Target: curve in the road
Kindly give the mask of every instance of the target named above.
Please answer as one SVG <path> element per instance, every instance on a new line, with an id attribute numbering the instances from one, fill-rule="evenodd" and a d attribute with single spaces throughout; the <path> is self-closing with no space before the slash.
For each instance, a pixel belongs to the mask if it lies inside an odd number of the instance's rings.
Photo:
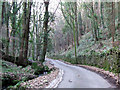
<path id="1" fill-rule="evenodd" d="M 51 61 L 51 63 L 55 65 L 57 67 L 63 70 L 64 70 L 64 74 L 62 82 L 59 84 L 58 88 L 110 88 L 111 86 L 106 80 L 99 75 L 91 71 L 84 69 L 84 68 L 71 65 L 69 65 L 57 60 L 54 60 L 46 58 L 47 61 Z"/>

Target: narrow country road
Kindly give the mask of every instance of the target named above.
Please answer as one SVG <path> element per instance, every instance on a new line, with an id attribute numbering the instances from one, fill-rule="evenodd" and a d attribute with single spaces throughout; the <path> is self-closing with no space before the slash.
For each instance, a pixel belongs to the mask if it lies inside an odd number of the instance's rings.
<path id="1" fill-rule="evenodd" d="M 57 60 L 54 60 L 46 58 L 47 61 L 51 61 L 51 63 L 55 65 L 57 67 L 63 70 L 64 72 L 64 74 L 62 82 L 59 84 L 58 88 L 108 88 L 112 86 L 103 78 L 99 75 L 95 73 L 85 69 L 84 68 L 75 66 L 69 65 Z"/>

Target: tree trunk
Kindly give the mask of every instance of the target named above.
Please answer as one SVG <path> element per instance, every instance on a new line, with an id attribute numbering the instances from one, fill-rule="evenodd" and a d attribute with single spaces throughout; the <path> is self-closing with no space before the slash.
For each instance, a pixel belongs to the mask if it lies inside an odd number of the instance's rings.
<path id="1" fill-rule="evenodd" d="M 9 16 L 7 16 L 7 20 L 8 19 L 6 23 L 7 25 L 7 40 L 6 53 L 8 56 L 9 52 Z"/>
<path id="2" fill-rule="evenodd" d="M 110 33 L 109 34 L 111 35 L 112 39 L 112 43 L 114 43 L 114 39 L 115 31 L 115 2 L 106 2 L 106 7 L 108 16 L 107 17 L 108 29 L 109 27 Z M 113 44 L 113 46 L 114 46 L 114 45 Z"/>
<path id="3" fill-rule="evenodd" d="M 23 15 L 23 25 L 22 23 L 23 27 L 23 32 L 22 37 L 20 50 L 19 57 L 19 62 L 22 63 L 27 64 L 27 62 L 24 56 L 24 52 L 25 52 L 24 48 L 25 42 L 25 36 L 27 27 L 26 26 L 26 10 L 27 12 L 26 8 L 27 4 L 26 2 L 23 2 L 23 12 L 24 10 Z"/>
<path id="4" fill-rule="evenodd" d="M 1 25 L 3 25 L 5 21 L 5 11 L 6 13 L 5 8 L 5 2 L 3 2 L 2 5 L 2 10 L 1 21 Z"/>
<path id="5" fill-rule="evenodd" d="M 120 40 L 120 2 L 118 2 L 118 40 Z"/>
<path id="6" fill-rule="evenodd" d="M 43 47 L 42 53 L 41 60 L 43 63 L 45 61 L 45 57 L 47 48 L 48 34 L 48 26 L 49 12 L 48 11 L 49 1 L 45 2 L 44 1 L 45 6 L 45 10 L 44 21 L 44 34 Z"/>
<path id="7" fill-rule="evenodd" d="M 10 7 L 7 1 L 6 15 L 6 21 L 7 33 L 7 42 L 6 51 L 6 55 L 10 54 L 9 53 L 9 19 Z"/>
<path id="8" fill-rule="evenodd" d="M 111 29 L 112 41 L 113 43 L 114 41 L 115 29 L 115 4 L 116 3 L 112 2 L 112 23 L 111 21 L 112 24 Z"/>
<path id="9" fill-rule="evenodd" d="M 103 9 L 104 3 L 103 2 L 99 2 L 101 3 L 100 6 L 101 17 L 101 21 L 103 28 L 105 28 L 104 24 L 103 11 L 104 7 Z"/>
<path id="10" fill-rule="evenodd" d="M 76 36 L 77 46 L 79 46 L 79 42 L 78 31 L 78 27 L 77 14 L 77 0 L 75 3 L 75 24 Z"/>
<path id="11" fill-rule="evenodd" d="M 1 57 L 0 58 L 6 61 L 8 61 L 14 63 L 19 66 L 24 66 L 24 67 L 28 65 L 31 65 L 33 63 L 31 61 L 27 61 L 27 65 L 26 63 L 21 63 L 23 62 L 18 60 L 20 59 L 17 57 L 11 56 L 6 54 L 2 51 L 0 49 L 0 55 Z"/>
<path id="12" fill-rule="evenodd" d="M 67 42 L 68 40 L 67 46 L 69 47 L 70 38 L 69 37 L 69 32 L 67 36 Z"/>
<path id="13" fill-rule="evenodd" d="M 71 41 L 72 45 L 72 47 L 74 47 L 73 42 L 74 44 L 73 35 L 71 32 L 72 43 Z"/>
<path id="14" fill-rule="evenodd" d="M 32 3 L 30 2 L 28 2 L 28 10 L 26 22 L 26 28 L 25 41 L 25 45 L 24 58 L 26 62 L 27 58 L 28 52 L 28 46 L 29 38 L 29 34 L 30 30 L 29 32 L 30 21 L 31 11 L 31 7 Z"/>
<path id="15" fill-rule="evenodd" d="M 79 29 L 80 39 L 83 34 L 82 31 L 83 33 L 82 25 L 82 21 L 81 12 L 79 12 L 79 17 L 78 18 L 79 22 L 78 20 L 79 24 Z"/>
<path id="16" fill-rule="evenodd" d="M 114 39 L 115 31 L 115 3 L 113 2 L 106 2 L 106 6 L 108 10 L 107 9 L 107 14 L 109 14 L 107 18 L 108 25 L 108 29 L 109 28 L 112 39 L 112 43 L 114 43 Z M 113 46 L 114 46 L 114 45 L 113 44 Z"/>
<path id="17" fill-rule="evenodd" d="M 15 2 L 13 2 L 13 11 L 12 22 L 12 26 L 13 38 L 13 56 L 15 56 L 15 33 L 16 27 L 15 29 L 16 25 L 16 16 L 15 9 L 16 11 Z"/>
<path id="18" fill-rule="evenodd" d="M 97 20 L 95 16 L 94 17 L 94 13 L 93 2 L 91 3 L 92 5 L 92 9 L 91 7 L 92 11 L 92 15 L 93 19 L 92 17 L 93 21 L 93 26 L 94 30 L 95 42 L 98 41 L 97 30 L 98 29 L 96 23 L 97 25 Z"/>

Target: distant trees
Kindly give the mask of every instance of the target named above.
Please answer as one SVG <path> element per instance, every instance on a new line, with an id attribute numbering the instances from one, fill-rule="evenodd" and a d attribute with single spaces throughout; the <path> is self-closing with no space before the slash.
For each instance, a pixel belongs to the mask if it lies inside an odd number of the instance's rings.
<path id="1" fill-rule="evenodd" d="M 108 14 L 109 14 L 107 18 L 108 26 L 109 31 L 110 29 L 110 35 L 112 38 L 112 42 L 114 42 L 115 30 L 115 3 L 113 2 L 106 2 L 107 15 Z"/>
<path id="2" fill-rule="evenodd" d="M 0 22 L 4 29 L 4 37 L 0 38 L 4 47 L 2 51 L 6 55 L 10 56 L 14 59 L 16 59 L 13 61 L 19 61 L 19 62 L 24 65 L 28 65 L 27 64 L 28 59 L 37 60 L 44 62 L 47 50 L 48 51 L 50 51 L 52 45 L 51 45 L 51 41 L 56 47 L 57 52 L 60 52 L 62 49 L 66 51 L 71 48 L 74 47 L 74 54 L 77 62 L 77 48 L 80 44 L 79 40 L 82 39 L 83 35 L 89 32 L 91 33 L 91 39 L 95 41 L 96 42 L 100 41 L 103 39 L 111 38 L 112 40 L 111 39 L 112 42 L 116 41 L 116 36 L 120 37 L 119 35 L 120 31 L 120 22 L 119 15 L 120 11 L 119 6 L 120 8 L 119 1 L 118 3 L 110 2 L 100 2 L 100 0 L 97 2 L 83 2 L 85 3 L 79 2 L 69 2 L 61 3 L 61 9 L 62 13 L 61 18 L 59 18 L 62 22 L 60 23 L 64 24 L 59 27 L 57 27 L 55 33 L 53 29 L 56 22 L 52 26 L 51 24 L 55 19 L 54 14 L 49 11 L 48 12 L 49 6 L 49 0 L 44 0 L 44 2 L 42 3 L 28 2 L 28 0 L 25 1 L 27 2 L 20 1 L 22 2 L 11 2 L 13 3 L 7 2 L 2 2 L 2 8 L 1 13 L 2 11 L 1 18 L 1 22 Z M 54 36 L 54 33 L 56 37 L 52 41 L 50 38 Z M 118 11 L 118 16 L 116 16 L 116 11 Z M 63 15 L 64 18 L 62 18 L 62 14 Z M 116 9 L 118 6 L 118 10 Z M 62 28 L 62 31 L 58 31 L 61 30 Z M 53 31 L 50 33 L 48 32 Z"/>
<path id="3" fill-rule="evenodd" d="M 95 1 L 93 0 L 93 2 L 63 2 L 61 0 L 61 10 L 64 18 L 63 21 L 65 20 L 64 25 L 63 29 L 62 27 L 63 33 L 63 38 L 60 38 L 61 42 L 57 41 L 56 42 L 58 45 L 62 43 L 64 44 L 61 44 L 65 47 L 61 47 L 63 51 L 64 50 L 66 51 L 70 48 L 74 46 L 74 54 L 77 53 L 77 46 L 80 45 L 79 39 L 82 39 L 83 35 L 89 32 L 90 34 L 91 32 L 91 40 L 97 43 L 97 42 L 101 44 L 102 42 L 102 40 L 110 39 L 111 37 L 111 42 L 112 42 L 116 41 L 117 37 L 115 36 L 120 36 L 116 33 L 117 31 L 117 23 L 118 25 L 119 20 L 116 13 L 117 11 L 117 3 L 113 2 L 101 2 L 101 0 L 98 0 L 98 2 L 94 2 Z M 63 42 L 66 40 L 68 42 Z M 60 34 L 62 34 L 61 32 Z M 77 56 L 76 54 L 75 56 Z M 119 5 L 118 6 L 119 8 Z M 118 16 L 119 18 L 119 15 Z M 117 21 L 118 19 L 118 22 Z M 71 43 L 72 42 L 74 43 Z"/>
<path id="4" fill-rule="evenodd" d="M 112 2 L 112 24 L 111 29 L 112 41 L 113 42 L 116 40 L 114 39 L 115 33 L 115 2 Z"/>
<path id="5" fill-rule="evenodd" d="M 84 3 L 83 6 L 84 4 L 84 8 L 87 12 L 85 13 L 88 14 L 88 18 L 91 20 L 91 24 L 92 28 L 90 29 L 93 29 L 93 39 L 94 37 L 95 41 L 99 41 L 103 36 L 101 36 L 101 31 L 102 33 L 101 29 L 104 29 L 104 31 L 107 27 L 109 30 L 109 36 L 113 37 L 112 38 L 112 42 L 116 41 L 115 40 L 115 29 L 116 29 L 115 27 L 116 13 L 115 14 L 116 8 L 115 10 L 116 6 L 115 2 L 92 2 L 90 3 Z"/>
<path id="6" fill-rule="evenodd" d="M 73 34 L 74 46 L 75 49 L 74 50 L 76 61 L 77 63 L 77 45 L 79 45 L 78 36 L 78 24 L 77 20 L 78 22 L 77 17 L 77 3 L 76 2 L 72 3 L 74 2 L 67 2 L 65 3 L 61 3 L 61 10 L 63 15 L 66 22 L 73 31 Z M 75 7 L 72 7 L 73 6 Z"/>
<path id="7" fill-rule="evenodd" d="M 99 40 L 98 35 L 99 33 L 98 30 L 99 32 L 98 28 L 99 30 L 98 25 L 98 18 L 94 10 L 94 6 L 92 1 L 91 6 L 91 12 L 92 18 L 90 18 L 94 21 L 92 21 L 93 23 L 93 27 L 94 31 L 95 41 L 98 41 Z"/>
<path id="8" fill-rule="evenodd" d="M 96 13 L 95 14 L 94 5 L 92 1 L 91 4 L 90 2 L 87 6 L 84 2 L 84 6 L 86 10 L 87 8 L 89 10 L 88 13 L 89 11 L 88 18 L 90 18 L 92 26 L 93 32 L 93 38 L 95 38 L 95 42 L 99 40 L 98 35 L 99 35 L 98 32 L 99 34 L 98 30 L 99 32 L 98 28 L 99 30 L 98 25 L 98 17 Z"/>

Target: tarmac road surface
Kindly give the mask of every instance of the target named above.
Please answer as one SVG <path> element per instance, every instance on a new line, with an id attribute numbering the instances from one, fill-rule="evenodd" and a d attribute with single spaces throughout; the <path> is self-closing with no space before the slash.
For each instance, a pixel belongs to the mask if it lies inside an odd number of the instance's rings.
<path id="1" fill-rule="evenodd" d="M 54 60 L 46 58 L 46 60 L 51 62 L 55 66 L 63 70 L 64 72 L 63 78 L 62 82 L 58 85 L 58 88 L 108 88 L 112 86 L 104 79 L 104 78 L 97 74 L 93 72 L 88 70 L 81 67 L 73 66 L 74 65 L 69 65 L 57 60 Z"/>

